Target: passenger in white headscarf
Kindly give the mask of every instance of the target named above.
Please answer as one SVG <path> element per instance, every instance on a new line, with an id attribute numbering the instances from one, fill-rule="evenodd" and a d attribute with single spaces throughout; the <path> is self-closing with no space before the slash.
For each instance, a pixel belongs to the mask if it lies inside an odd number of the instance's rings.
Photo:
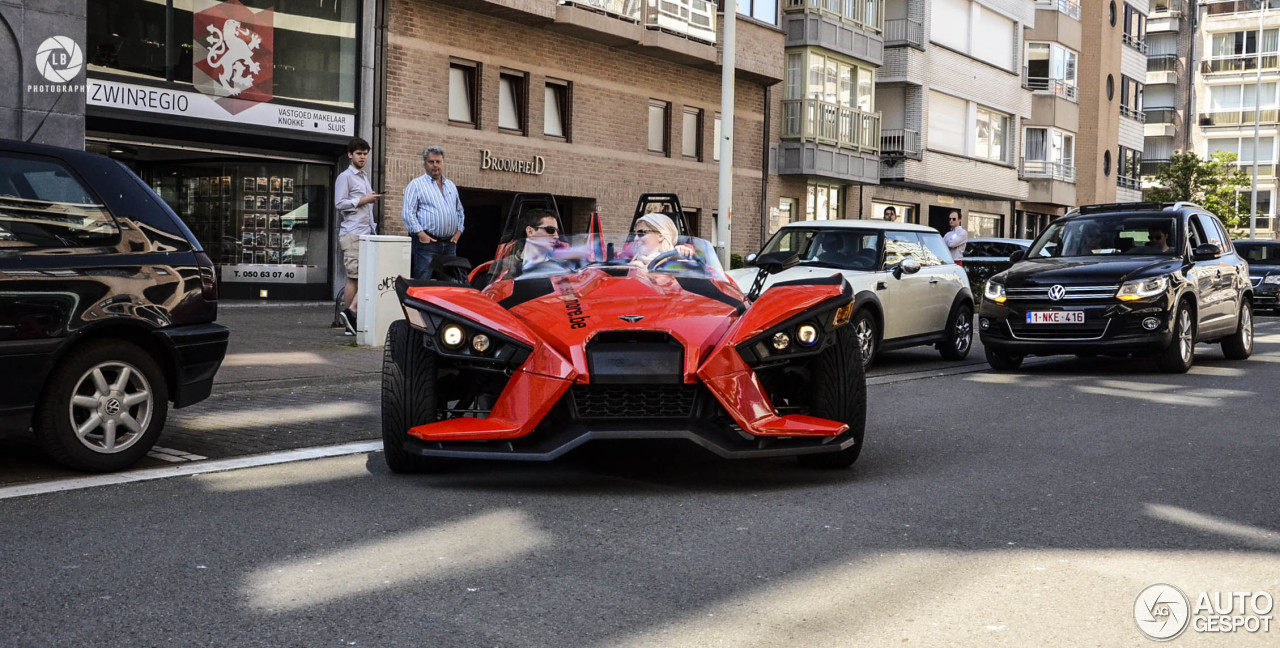
<path id="1" fill-rule="evenodd" d="M 677 245 L 679 233 L 674 221 L 665 213 L 650 213 L 640 218 L 636 223 L 633 232 L 636 253 L 629 264 L 646 269 L 656 257 L 673 250 L 678 250 L 682 257 L 691 257 L 694 253 L 693 247 L 686 245 Z"/>

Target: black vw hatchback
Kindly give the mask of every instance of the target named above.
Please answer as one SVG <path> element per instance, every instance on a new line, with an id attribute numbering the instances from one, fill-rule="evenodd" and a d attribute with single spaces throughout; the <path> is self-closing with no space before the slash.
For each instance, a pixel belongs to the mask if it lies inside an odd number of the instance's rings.
<path id="1" fill-rule="evenodd" d="M 207 398 L 228 344 L 228 329 L 215 323 L 217 291 L 213 264 L 181 220 L 133 173 L 109 157 L 0 139 L 0 434 L 34 434 L 50 457 L 73 468 L 96 471 L 119 470 L 138 460 L 153 446 L 164 425 L 169 404 L 179 408 Z"/>
<path id="2" fill-rule="evenodd" d="M 1130 354 L 1154 356 L 1163 371 L 1181 373 L 1192 367 L 1194 344 L 1220 342 L 1227 359 L 1246 359 L 1253 346 L 1252 290 L 1247 263 L 1236 254 L 1226 230 L 1216 217 L 1195 204 L 1125 203 L 1082 207 L 1053 222 L 1023 255 L 1013 254 L 1014 267 L 992 277 L 985 285 L 979 312 L 979 330 L 990 366 L 997 369 L 1017 369 L 1026 355 L 1081 354 Z"/>

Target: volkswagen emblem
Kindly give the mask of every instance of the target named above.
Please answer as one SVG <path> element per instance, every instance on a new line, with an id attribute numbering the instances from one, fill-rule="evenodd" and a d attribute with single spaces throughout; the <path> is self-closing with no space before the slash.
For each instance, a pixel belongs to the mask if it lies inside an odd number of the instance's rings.
<path id="1" fill-rule="evenodd" d="M 642 315 L 623 315 L 619 318 L 629 323 L 635 323 L 642 320 L 645 317 Z"/>
<path id="2" fill-rule="evenodd" d="M 1048 296 L 1050 300 L 1057 301 L 1062 299 L 1065 295 L 1065 288 L 1061 285 L 1054 285 L 1048 289 Z"/>
<path id="3" fill-rule="evenodd" d="M 113 397 L 106 402 L 105 410 L 108 415 L 113 416 L 118 414 L 121 410 L 121 402 Z"/>

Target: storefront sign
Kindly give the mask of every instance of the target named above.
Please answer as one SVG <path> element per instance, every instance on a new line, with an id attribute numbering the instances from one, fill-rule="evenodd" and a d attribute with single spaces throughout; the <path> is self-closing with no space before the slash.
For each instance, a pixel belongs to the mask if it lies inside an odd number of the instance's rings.
<path id="1" fill-rule="evenodd" d="M 308 270 L 316 266 L 296 265 L 252 264 L 221 265 L 221 281 L 226 282 L 253 283 L 307 283 Z"/>
<path id="2" fill-rule="evenodd" d="M 542 175 L 545 168 L 545 160 L 542 156 L 538 155 L 531 160 L 521 160 L 495 157 L 487 150 L 482 150 L 481 169 L 535 175 Z"/>
<path id="3" fill-rule="evenodd" d="M 353 115 L 261 102 L 247 101 L 228 97 L 217 100 L 223 102 L 238 102 L 246 106 L 238 113 L 230 112 L 215 102 L 215 98 L 202 93 L 151 87 L 90 78 L 87 82 L 87 105 L 230 122 L 313 133 L 350 137 L 355 135 L 355 119 Z"/>
<path id="4" fill-rule="evenodd" d="M 214 98 L 215 102 L 232 114 L 248 109 L 252 102 L 267 102 L 273 98 L 273 9 L 266 9 L 256 12 L 245 7 L 236 0 L 221 2 L 198 0 L 196 7 L 204 7 L 193 14 L 193 85 L 199 91 Z"/>

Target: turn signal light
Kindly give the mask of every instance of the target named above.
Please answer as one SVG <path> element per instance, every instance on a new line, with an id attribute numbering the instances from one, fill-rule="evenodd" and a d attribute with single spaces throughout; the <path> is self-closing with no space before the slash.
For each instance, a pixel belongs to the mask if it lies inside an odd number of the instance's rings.
<path id="1" fill-rule="evenodd" d="M 833 328 L 839 327 L 845 325 L 850 321 L 854 305 L 852 301 L 851 302 L 839 308 L 836 312 L 833 321 Z"/>

